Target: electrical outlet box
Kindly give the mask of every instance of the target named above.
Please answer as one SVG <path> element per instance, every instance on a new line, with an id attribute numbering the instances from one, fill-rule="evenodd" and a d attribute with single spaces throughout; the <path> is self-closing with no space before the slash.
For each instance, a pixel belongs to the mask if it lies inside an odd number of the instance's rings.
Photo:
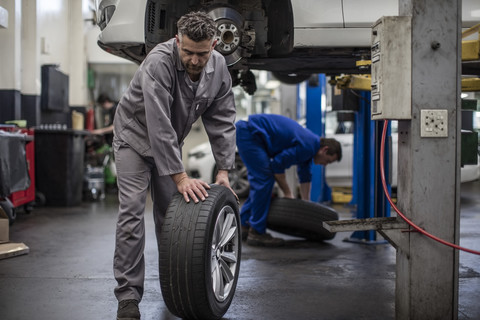
<path id="1" fill-rule="evenodd" d="M 421 132 L 420 137 L 448 137 L 448 114 L 447 110 L 435 110 L 421 110 Z"/>
<path id="2" fill-rule="evenodd" d="M 372 80 L 371 99 L 372 103 L 371 114 L 372 120 L 385 119 L 411 119 L 411 71 L 412 67 L 411 58 L 411 17 L 405 16 L 384 16 L 375 23 L 372 28 L 371 67 Z"/>

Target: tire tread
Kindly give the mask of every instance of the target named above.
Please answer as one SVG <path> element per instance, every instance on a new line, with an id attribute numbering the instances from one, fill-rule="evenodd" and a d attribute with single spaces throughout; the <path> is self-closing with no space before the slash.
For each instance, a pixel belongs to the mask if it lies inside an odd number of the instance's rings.
<path id="1" fill-rule="evenodd" d="M 272 230 L 295 236 L 303 237 L 315 241 L 329 240 L 335 238 L 335 233 L 330 232 L 323 227 L 323 221 L 329 221 L 338 220 L 338 213 L 332 208 L 313 202 L 298 199 L 276 198 L 271 201 L 267 224 L 267 227 Z"/>
<path id="2" fill-rule="evenodd" d="M 183 200 L 183 196 L 179 194 L 174 196 L 167 210 L 165 220 L 162 227 L 159 260 L 160 283 L 164 301 L 170 311 L 176 316 L 187 319 L 216 319 L 221 318 L 228 308 L 234 295 L 234 287 L 228 299 L 221 304 L 213 296 L 214 303 L 208 290 L 210 275 L 209 269 L 210 263 L 209 250 L 211 235 L 215 226 L 217 214 L 214 209 L 220 204 L 226 202 L 230 205 L 234 204 L 238 225 L 240 225 L 237 206 L 233 195 L 227 188 L 215 185 L 209 191 L 209 196 L 205 201 L 195 204 L 192 200 L 189 204 Z M 239 264 L 235 281 L 235 287 L 238 276 Z M 216 305 L 215 301 L 221 305 Z"/>

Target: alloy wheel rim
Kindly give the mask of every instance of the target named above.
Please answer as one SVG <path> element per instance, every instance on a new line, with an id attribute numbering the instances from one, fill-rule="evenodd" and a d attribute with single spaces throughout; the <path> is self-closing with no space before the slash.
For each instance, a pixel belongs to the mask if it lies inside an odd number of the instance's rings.
<path id="1" fill-rule="evenodd" d="M 237 271 L 239 258 L 239 228 L 234 210 L 229 206 L 224 206 L 221 210 L 217 218 L 214 229 L 211 250 L 211 274 L 212 288 L 216 299 L 221 302 L 225 301 L 229 296 L 235 281 L 235 276 Z"/>

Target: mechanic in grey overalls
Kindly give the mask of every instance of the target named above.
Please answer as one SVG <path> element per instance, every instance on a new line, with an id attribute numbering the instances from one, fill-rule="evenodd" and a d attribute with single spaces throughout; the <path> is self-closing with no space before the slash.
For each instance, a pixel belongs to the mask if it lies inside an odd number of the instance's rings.
<path id="1" fill-rule="evenodd" d="M 138 304 L 143 294 L 145 266 L 144 261 L 145 230 L 144 221 L 144 212 L 148 189 L 151 188 L 157 244 L 166 210 L 173 194 L 180 191 L 186 201 L 204 201 L 210 186 L 205 182 L 188 177 L 182 164 L 181 147 L 194 122 L 201 116 L 208 135 L 219 171 L 215 183 L 229 187 L 228 170 L 233 168 L 235 155 L 235 119 L 236 113 L 232 89 L 232 81 L 223 56 L 214 50 L 216 28 L 213 20 L 206 13 L 196 12 L 183 16 L 177 23 L 178 33 L 175 38 L 157 45 L 148 55 L 136 72 L 127 90 L 119 102 L 114 122 L 114 147 L 118 178 L 119 208 L 114 259 L 114 275 L 118 284 L 114 291 L 119 302 L 117 319 L 140 319 Z"/>

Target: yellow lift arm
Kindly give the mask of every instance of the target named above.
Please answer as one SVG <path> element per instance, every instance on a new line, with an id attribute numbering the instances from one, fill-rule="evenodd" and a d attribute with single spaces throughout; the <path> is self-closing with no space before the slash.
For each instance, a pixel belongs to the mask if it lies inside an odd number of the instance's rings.
<path id="1" fill-rule="evenodd" d="M 462 39 L 474 34 L 478 32 L 479 36 L 478 40 L 462 40 L 462 61 L 471 61 L 480 60 L 480 23 L 474 26 L 462 32 Z M 369 91 L 371 90 L 371 80 L 370 75 L 346 75 L 342 76 L 336 77 L 332 84 L 336 85 L 338 89 L 351 89 Z M 462 92 L 473 92 L 480 91 L 480 78 L 463 78 L 461 82 Z M 355 64 L 360 68 L 364 68 L 369 65 L 371 65 L 371 60 L 360 60 Z"/>
<path id="2" fill-rule="evenodd" d="M 462 61 L 480 60 L 480 24 L 478 24 L 462 32 L 462 39 L 479 32 L 479 36 L 477 40 L 462 40 Z"/>

